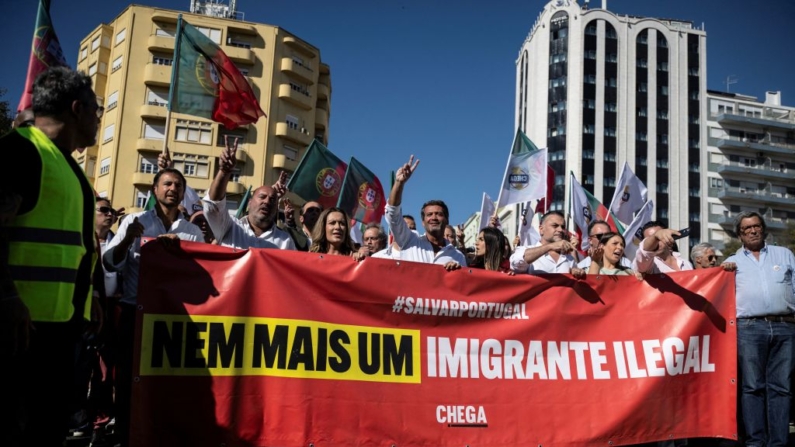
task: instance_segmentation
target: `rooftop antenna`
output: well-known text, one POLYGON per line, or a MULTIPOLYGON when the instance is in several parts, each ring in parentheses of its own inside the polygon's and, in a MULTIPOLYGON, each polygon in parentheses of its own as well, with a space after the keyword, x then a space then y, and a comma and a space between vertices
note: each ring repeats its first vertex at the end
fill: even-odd
POLYGON ((736 75, 728 75, 725 82, 726 88, 726 92, 729 93, 730 91, 730 85, 738 83, 739 81, 736 75))
POLYGON ((237 15, 236 4, 236 0, 228 0, 228 5, 226 0, 191 0, 190 9, 190 13, 200 14, 220 18, 228 18, 235 19, 237 15))

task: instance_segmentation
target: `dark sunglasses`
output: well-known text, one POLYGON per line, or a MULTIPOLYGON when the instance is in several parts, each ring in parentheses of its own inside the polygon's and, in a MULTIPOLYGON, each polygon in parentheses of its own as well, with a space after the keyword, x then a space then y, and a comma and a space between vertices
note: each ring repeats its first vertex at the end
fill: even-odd
POLYGON ((111 208, 106 206, 101 206, 103 207, 96 208, 96 211, 102 214, 106 214, 115 215, 116 211, 115 210, 111 208))
POLYGON ((594 234, 589 236, 589 238, 595 238, 599 240, 607 233, 600 233, 598 234, 594 234))

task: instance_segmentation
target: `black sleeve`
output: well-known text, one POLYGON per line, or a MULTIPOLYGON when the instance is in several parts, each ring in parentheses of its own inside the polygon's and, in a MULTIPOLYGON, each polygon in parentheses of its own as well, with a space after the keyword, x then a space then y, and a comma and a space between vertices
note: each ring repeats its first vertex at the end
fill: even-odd
POLYGON ((0 154, 4 154, 6 161, 0 169, 0 200, 5 201, 9 194, 19 195, 22 201, 17 214, 24 214, 32 210, 36 205, 40 189, 42 162, 37 149, 30 141, 19 135, 15 130, 0 138, 0 154))

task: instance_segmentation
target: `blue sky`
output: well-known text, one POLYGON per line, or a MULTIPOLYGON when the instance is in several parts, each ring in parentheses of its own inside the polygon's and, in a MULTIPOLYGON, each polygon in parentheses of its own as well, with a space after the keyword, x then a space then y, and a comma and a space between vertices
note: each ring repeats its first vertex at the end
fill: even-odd
MULTIPOLYGON (((546 2, 537 0, 459 1, 419 0, 236 0, 246 20, 282 26, 318 47, 332 70, 332 91, 329 148, 344 160, 354 156, 377 174, 388 189, 389 173, 414 154, 422 161, 403 194, 405 213, 418 215, 422 202, 436 197, 449 203, 452 224, 462 223, 479 208, 483 191, 496 199, 514 132, 515 62, 519 48, 546 2)), ((782 104, 795 106, 795 61, 791 50, 795 37, 795 3, 790 0, 755 1, 731 0, 608 0, 608 10, 621 14, 689 20, 707 30, 708 88, 725 91, 726 76, 733 75, 738 81, 730 90, 763 98, 766 90, 782 91, 782 104)), ((6 12, 0 16, 0 33, 5 63, 0 75, 0 88, 8 89, 5 98, 15 107, 24 85, 37 1, 0 0, 6 12)), ((129 3, 117 0, 52 0, 51 16, 68 61, 76 64, 80 40, 99 24, 112 21, 129 3)), ((141 4, 188 11, 190 0, 140 0, 141 4)), ((591 8, 601 5, 600 0, 592 0, 591 8)))

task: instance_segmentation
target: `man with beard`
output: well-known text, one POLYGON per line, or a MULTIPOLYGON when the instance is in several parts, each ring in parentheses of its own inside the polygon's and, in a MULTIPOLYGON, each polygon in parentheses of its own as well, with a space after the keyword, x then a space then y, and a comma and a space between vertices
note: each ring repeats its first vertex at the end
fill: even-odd
POLYGON ((363 234, 363 243, 362 250, 366 250, 366 255, 370 256, 386 248, 387 242, 387 236, 384 232, 379 224, 372 223, 368 224, 363 234))
POLYGON ((204 241, 204 236, 199 228, 185 219, 179 208, 184 196, 186 182, 181 172, 170 167, 158 171, 154 178, 152 190, 157 202, 154 209, 128 215, 121 223, 115 236, 108 245, 103 255, 103 264, 108 271, 122 272, 124 278, 122 296, 119 303, 120 311, 118 334, 116 398, 117 409, 116 428, 123 447, 127 445, 129 433, 130 404, 132 377, 135 308, 137 301, 137 290, 139 274, 141 237, 155 237, 167 244, 175 244, 175 239, 191 241, 204 241))
POLYGON ((202 200, 204 213, 211 230, 221 245, 231 247, 244 249, 251 248, 275 248, 295 250, 295 244, 288 233, 278 228, 275 222, 278 212, 278 198, 286 192, 283 180, 285 176, 284 172, 275 186, 261 186, 253 191, 248 207, 248 214, 240 219, 234 219, 228 213, 226 203, 226 188, 235 166, 236 160, 235 156, 236 146, 229 145, 222 151, 219 161, 219 169, 206 195, 202 200))
POLYGON ((510 259, 511 269, 517 273, 541 274, 558 273, 569 273, 576 278, 584 278, 586 274, 585 270, 577 267, 573 254, 576 250, 577 240, 566 240, 565 218, 560 211, 549 211, 541 217, 539 228, 541 239, 537 244, 531 247, 525 246, 518 246, 510 259))
POLYGON ((403 188, 419 164, 419 160, 414 161, 413 154, 407 163, 402 166, 396 171, 395 182, 390 193, 386 209, 386 218, 393 235, 395 244, 400 248, 400 258, 403 260, 444 265, 446 269, 453 270, 462 266, 466 266, 466 257, 444 238, 444 231, 449 219, 449 212, 445 203, 440 200, 432 200, 425 203, 421 210, 421 218, 426 234, 420 237, 410 229, 402 214, 401 207, 403 188))

